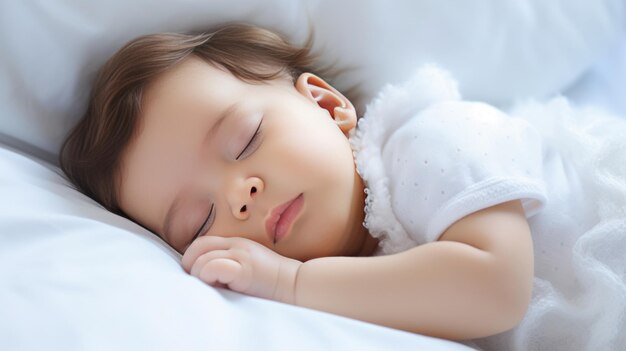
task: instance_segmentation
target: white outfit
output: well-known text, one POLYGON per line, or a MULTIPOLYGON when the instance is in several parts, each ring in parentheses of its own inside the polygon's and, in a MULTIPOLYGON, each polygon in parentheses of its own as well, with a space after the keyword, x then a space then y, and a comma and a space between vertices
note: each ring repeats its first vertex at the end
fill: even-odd
MULTIPOLYGON (((475 346, 490 350, 612 350, 624 345, 626 334, 626 306, 626 170, 613 167, 604 172, 613 183, 602 181, 590 170, 585 171, 585 153, 575 147, 589 147, 573 136, 566 137, 560 122, 547 116, 573 115, 572 111, 562 99, 546 106, 528 105, 516 110, 516 114, 532 116, 528 118, 514 118, 486 104, 461 101, 455 82, 445 72, 433 67, 422 68, 406 85, 385 88, 369 108, 350 137, 358 170, 365 182, 367 195, 365 225, 373 236, 381 239, 378 254, 391 254, 437 240, 451 224, 469 214, 500 203, 517 199, 521 201, 532 232, 535 258, 535 275, 532 301, 524 320, 512 331, 475 341, 475 346), (565 156, 579 156, 579 165, 565 156), (598 225, 611 226, 601 231, 598 225), (602 236, 613 236, 605 241, 602 236)), ((626 138, 626 122, 610 120, 625 133, 611 145, 619 150, 626 138)), ((587 159, 612 151, 605 147, 595 153, 587 152, 587 159)), ((615 155, 622 165, 626 165, 624 157, 615 155)))

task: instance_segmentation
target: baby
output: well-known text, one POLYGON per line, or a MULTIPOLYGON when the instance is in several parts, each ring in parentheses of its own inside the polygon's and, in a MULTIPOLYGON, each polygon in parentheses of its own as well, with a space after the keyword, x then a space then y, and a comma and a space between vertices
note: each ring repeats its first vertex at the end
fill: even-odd
MULTIPOLYGON (((412 332, 456 340, 478 339, 510 330, 520 323, 528 310, 537 274, 554 286, 575 284, 552 272, 544 256, 532 254, 546 236, 583 231, 595 218, 552 217, 552 213, 582 213, 587 194, 570 190, 578 185, 577 175, 558 153, 543 144, 539 133, 527 122, 509 117, 488 105, 460 101, 455 83, 444 72, 432 67, 422 69, 403 86, 386 88, 357 123, 357 112, 349 99, 314 72, 310 43, 302 47, 294 46, 275 33, 256 27, 232 24, 204 35, 160 34, 141 37, 127 44, 106 63, 97 79, 86 114, 66 140, 61 153, 61 167, 76 187, 106 207, 155 233, 182 254, 183 269, 208 284, 259 297, 320 310, 412 332), (548 196, 557 198, 557 206, 547 203, 548 196)), ((484 338, 483 347, 512 347, 516 329, 495 339, 484 338)), ((551 256, 571 253, 572 241, 563 239, 551 256)))

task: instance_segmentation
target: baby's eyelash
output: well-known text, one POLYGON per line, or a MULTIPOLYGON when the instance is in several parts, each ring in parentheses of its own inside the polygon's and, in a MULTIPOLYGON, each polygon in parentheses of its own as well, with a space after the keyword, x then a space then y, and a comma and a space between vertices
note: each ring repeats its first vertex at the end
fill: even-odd
POLYGON ((209 213, 204 221, 196 233, 191 240, 192 243, 195 240, 202 234, 209 230, 215 217, 214 204, 212 204, 209 213))
POLYGON ((259 140, 259 136, 261 133, 261 127, 263 120, 262 118, 254 134, 248 143, 241 152, 234 160, 238 160, 245 154, 243 158, 247 157, 250 153, 254 151, 258 145, 259 140))

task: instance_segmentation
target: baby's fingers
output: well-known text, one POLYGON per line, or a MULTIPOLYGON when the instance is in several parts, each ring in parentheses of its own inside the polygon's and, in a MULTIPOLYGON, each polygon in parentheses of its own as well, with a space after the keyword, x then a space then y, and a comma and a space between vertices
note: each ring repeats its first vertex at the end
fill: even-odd
POLYGON ((230 238, 226 238, 214 236, 205 236, 197 239, 187 248, 182 258, 181 263, 186 272, 190 272, 193 264, 195 264, 200 256, 210 252, 214 252, 220 250, 226 250, 230 249, 232 245, 232 241, 230 238))
POLYGON ((241 264, 234 260, 226 258, 219 258, 211 261, 202 268, 199 273, 198 278, 207 283, 212 284, 218 283, 230 286, 230 284, 234 283, 241 277, 243 268, 241 264))
POLYGON ((232 282, 241 274, 242 266, 237 260, 233 258, 230 251, 226 250, 216 250, 204 254, 198 257, 191 267, 190 274, 209 284, 213 284, 217 283, 228 284, 232 282))

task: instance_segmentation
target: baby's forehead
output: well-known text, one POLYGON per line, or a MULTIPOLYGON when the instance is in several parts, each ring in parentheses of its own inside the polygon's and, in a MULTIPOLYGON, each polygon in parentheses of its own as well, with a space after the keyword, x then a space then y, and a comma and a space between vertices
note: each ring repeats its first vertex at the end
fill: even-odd
POLYGON ((225 68, 199 58, 192 56, 157 76, 145 89, 142 100, 142 104, 157 104, 161 102, 165 102, 169 99, 182 99, 181 103, 193 98, 227 100, 237 99, 244 100, 249 97, 247 93, 266 88, 280 88, 287 90, 294 88, 292 77, 286 74, 280 75, 273 79, 260 80, 244 79, 237 76, 225 68))

